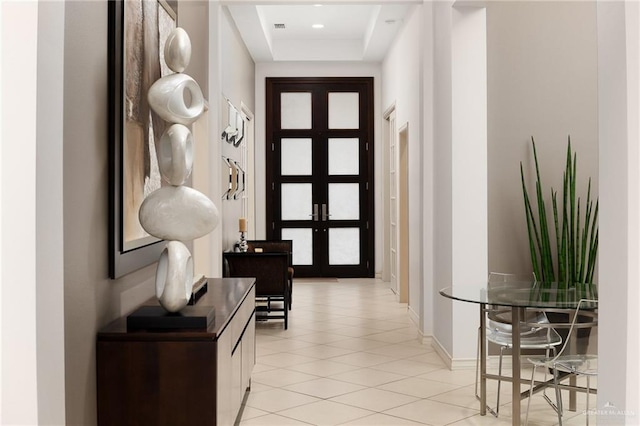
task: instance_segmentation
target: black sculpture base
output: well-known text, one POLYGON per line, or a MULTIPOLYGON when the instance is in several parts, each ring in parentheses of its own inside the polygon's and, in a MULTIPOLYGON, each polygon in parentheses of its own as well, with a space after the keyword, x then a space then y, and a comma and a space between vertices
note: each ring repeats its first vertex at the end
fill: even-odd
POLYGON ((206 330, 215 317, 215 310, 213 306, 197 306, 193 305, 184 307, 180 312, 173 313, 166 310, 161 306, 143 306, 139 308, 127 317, 127 331, 144 330, 156 331, 159 330, 202 329, 206 330))
POLYGON ((199 280, 193 285, 193 289, 191 297, 187 305, 195 305, 202 296, 207 293, 208 289, 208 281, 204 277, 199 280))

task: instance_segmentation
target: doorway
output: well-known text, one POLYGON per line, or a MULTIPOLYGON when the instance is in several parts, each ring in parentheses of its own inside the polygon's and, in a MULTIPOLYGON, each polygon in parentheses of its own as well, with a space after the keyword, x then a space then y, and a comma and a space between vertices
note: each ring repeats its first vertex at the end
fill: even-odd
POLYGON ((373 77, 353 78, 266 78, 266 214, 268 239, 293 239, 293 262, 298 277, 374 277, 373 134, 373 77))

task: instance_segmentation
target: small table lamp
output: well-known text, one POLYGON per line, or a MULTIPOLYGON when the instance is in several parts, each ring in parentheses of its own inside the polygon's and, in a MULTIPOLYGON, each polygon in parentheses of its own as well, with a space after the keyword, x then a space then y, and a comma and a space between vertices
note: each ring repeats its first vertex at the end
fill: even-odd
POLYGON ((248 245, 246 240, 247 224, 247 219, 243 217, 239 218, 239 227, 240 237, 239 248, 241 252, 247 252, 248 250, 248 245))

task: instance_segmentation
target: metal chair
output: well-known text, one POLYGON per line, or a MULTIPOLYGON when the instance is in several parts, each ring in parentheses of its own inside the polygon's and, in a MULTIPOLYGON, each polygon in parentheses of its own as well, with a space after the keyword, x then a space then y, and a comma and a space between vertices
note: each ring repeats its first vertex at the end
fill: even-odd
POLYGON ((559 426, 562 426, 563 406, 560 385, 560 374, 586 377, 586 424, 589 425, 589 395, 591 391, 590 378, 597 376, 597 355, 576 353, 572 348, 579 346, 577 330, 597 326, 597 315, 595 311, 597 300, 591 299, 580 299, 571 320, 568 334, 559 353, 552 357, 529 357, 528 361, 533 364, 529 397, 525 420, 527 426, 531 400, 534 389, 536 368, 542 367, 553 372, 553 385, 556 395, 556 404, 551 404, 558 416, 559 426), (589 310, 581 312, 581 307, 589 310))
MULTIPOLYGON (((562 343, 562 337, 552 328, 545 325, 550 323, 545 313, 538 311, 527 311, 524 318, 517 326, 520 334, 521 349, 528 350, 545 350, 547 358, 551 351, 556 355, 556 347, 562 343)), ((505 350, 513 350, 512 335, 511 310, 489 305, 485 311, 487 317, 486 324, 486 340, 500 347, 498 376, 502 376, 503 355, 505 350)), ((533 276, 525 277, 512 274, 490 272, 489 277, 489 288, 496 286, 519 282, 532 281, 533 276)), ((476 375, 475 392, 476 398, 480 399, 478 392, 478 380, 481 337, 480 328, 478 328, 478 344, 476 364, 476 375)), ((487 405, 487 410, 497 418, 499 414, 501 381, 499 378, 495 411, 487 405)), ((553 402, 545 395, 549 403, 553 402)))

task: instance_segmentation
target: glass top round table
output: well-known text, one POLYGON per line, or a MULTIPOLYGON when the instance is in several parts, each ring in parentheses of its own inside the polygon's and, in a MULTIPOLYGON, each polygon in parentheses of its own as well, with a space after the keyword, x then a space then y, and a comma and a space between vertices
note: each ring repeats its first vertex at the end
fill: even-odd
POLYGON ((441 295, 448 298, 465 302, 502 306, 528 308, 545 308, 576 309, 580 300, 584 300, 580 305, 581 309, 597 308, 597 286, 593 284, 578 284, 574 287, 566 288, 561 284, 532 282, 514 282, 491 284, 481 288, 456 285, 439 290, 441 295))
MULTIPOLYGON (((593 284, 578 284, 574 287, 570 288, 558 283, 546 283, 530 281, 509 281, 511 282, 489 283, 481 288, 461 285, 456 285, 440 290, 440 294, 444 297, 459 301, 478 304, 480 308, 479 364, 480 368, 480 414, 485 415, 487 411, 486 396, 486 378, 496 378, 487 373, 486 366, 487 351, 486 346, 485 305, 511 307, 511 323, 517 322, 519 318, 524 318, 524 311, 528 308, 547 310, 571 311, 576 309, 593 310, 597 309, 597 287, 593 284)), ((512 350, 512 372, 510 380, 512 385, 512 425, 519 425, 521 418, 521 389, 520 336, 518 332, 511 336, 512 350)))

